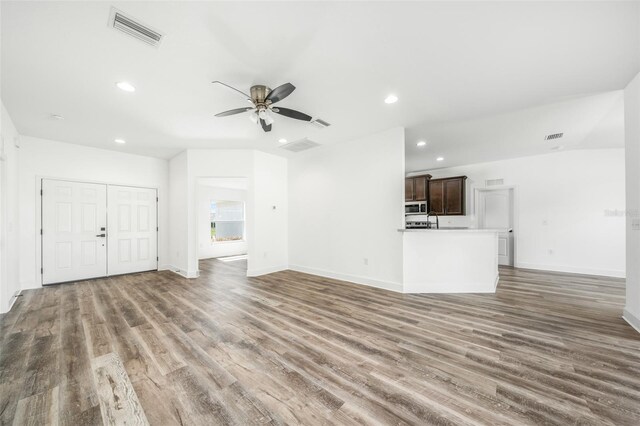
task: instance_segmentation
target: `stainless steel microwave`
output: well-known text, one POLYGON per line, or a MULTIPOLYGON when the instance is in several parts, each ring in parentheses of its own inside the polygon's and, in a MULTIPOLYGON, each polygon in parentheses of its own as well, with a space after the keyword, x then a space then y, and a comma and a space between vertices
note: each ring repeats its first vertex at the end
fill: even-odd
POLYGON ((405 214, 426 214, 426 202, 406 202, 405 205, 405 214))

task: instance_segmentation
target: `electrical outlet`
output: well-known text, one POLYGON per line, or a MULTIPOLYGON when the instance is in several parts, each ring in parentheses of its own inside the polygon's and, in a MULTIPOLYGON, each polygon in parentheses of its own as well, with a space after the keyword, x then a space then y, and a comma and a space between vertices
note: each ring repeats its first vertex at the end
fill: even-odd
POLYGON ((363 261, 364 265, 368 265, 368 258, 364 258, 363 261))
POLYGON ((266 259, 268 256, 268 252, 264 252, 263 255, 264 258, 266 259))
POLYGON ((552 249, 548 249, 548 253, 549 255, 553 255, 554 254, 554 250, 552 249))

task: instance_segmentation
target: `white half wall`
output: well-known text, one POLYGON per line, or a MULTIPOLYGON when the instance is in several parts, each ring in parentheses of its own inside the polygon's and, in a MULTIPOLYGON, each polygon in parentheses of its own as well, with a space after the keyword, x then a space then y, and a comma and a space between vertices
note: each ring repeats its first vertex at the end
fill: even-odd
POLYGON ((198 258, 203 259, 246 254, 248 249, 247 241, 226 241, 214 243, 211 242, 211 200, 217 200, 238 201, 247 202, 247 190, 214 187, 203 185, 197 185, 198 224, 198 258))
POLYGON ((19 253, 20 257, 20 284, 22 289, 41 287, 40 265, 41 257, 39 245, 40 213, 40 178, 47 178, 157 188, 159 200, 158 208, 159 224, 159 249, 158 254, 160 268, 167 264, 168 254, 168 231, 169 227, 168 214, 168 164, 166 160, 71 144, 23 136, 21 139, 19 183, 20 233, 19 253))
POLYGON ((477 227, 477 220, 475 214, 475 188, 486 188, 485 181, 491 179, 504 179, 504 185, 514 187, 515 201, 515 267, 619 277, 625 277, 625 149, 601 149, 597 150, 572 150, 549 154, 428 171, 434 178, 463 175, 467 175, 467 216, 445 216, 440 218, 440 226, 460 226, 477 227))
POLYGON ((397 230, 403 226, 404 212, 404 128, 396 128, 356 140, 315 149, 300 153, 289 160, 289 259, 290 269, 299 271, 398 291, 402 291, 403 269, 403 248, 402 235, 397 230))
POLYGON ((17 248, 19 244, 19 231, 20 223, 18 190, 19 174, 19 149, 15 146, 20 137, 4 105, 0 103, 1 107, 0 126, 0 248, 0 314, 8 311, 15 300, 15 295, 20 292, 19 255, 17 248))
POLYGON ((626 219, 626 274, 626 303, 623 317, 640 332, 640 75, 639 73, 625 89, 625 128, 626 172, 626 206, 627 210, 626 219))

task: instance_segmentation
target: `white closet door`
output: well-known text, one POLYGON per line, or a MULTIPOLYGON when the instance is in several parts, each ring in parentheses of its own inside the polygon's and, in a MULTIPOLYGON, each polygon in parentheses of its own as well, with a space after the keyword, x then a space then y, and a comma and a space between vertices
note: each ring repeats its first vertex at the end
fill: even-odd
POLYGON ((157 270, 157 193, 155 189, 108 185, 108 274, 113 275, 153 270, 157 270))
POLYGON ((57 283, 106 276, 107 270, 105 229, 106 225, 106 185, 42 179, 42 247, 43 259, 42 270, 43 284, 57 283))

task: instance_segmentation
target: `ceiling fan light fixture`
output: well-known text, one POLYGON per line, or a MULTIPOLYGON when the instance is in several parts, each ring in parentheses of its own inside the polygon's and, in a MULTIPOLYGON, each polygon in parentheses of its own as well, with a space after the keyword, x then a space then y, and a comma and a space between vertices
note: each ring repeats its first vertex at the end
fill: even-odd
POLYGON ((272 113, 276 113, 283 116, 294 119, 308 122, 312 121, 312 116, 306 114, 296 110, 280 107, 273 108, 273 105, 289 96, 296 88, 290 83, 286 83, 271 90, 267 85, 256 85, 252 86, 248 95, 233 87, 219 81, 214 81, 243 95, 248 101, 252 103, 253 107, 236 108, 216 114, 215 117, 224 117, 249 112, 249 119, 255 123, 259 123, 264 132, 270 132, 275 121, 272 113))
POLYGON ((268 126, 274 123, 274 119, 273 118, 269 113, 265 112, 265 116, 264 119, 268 126))

